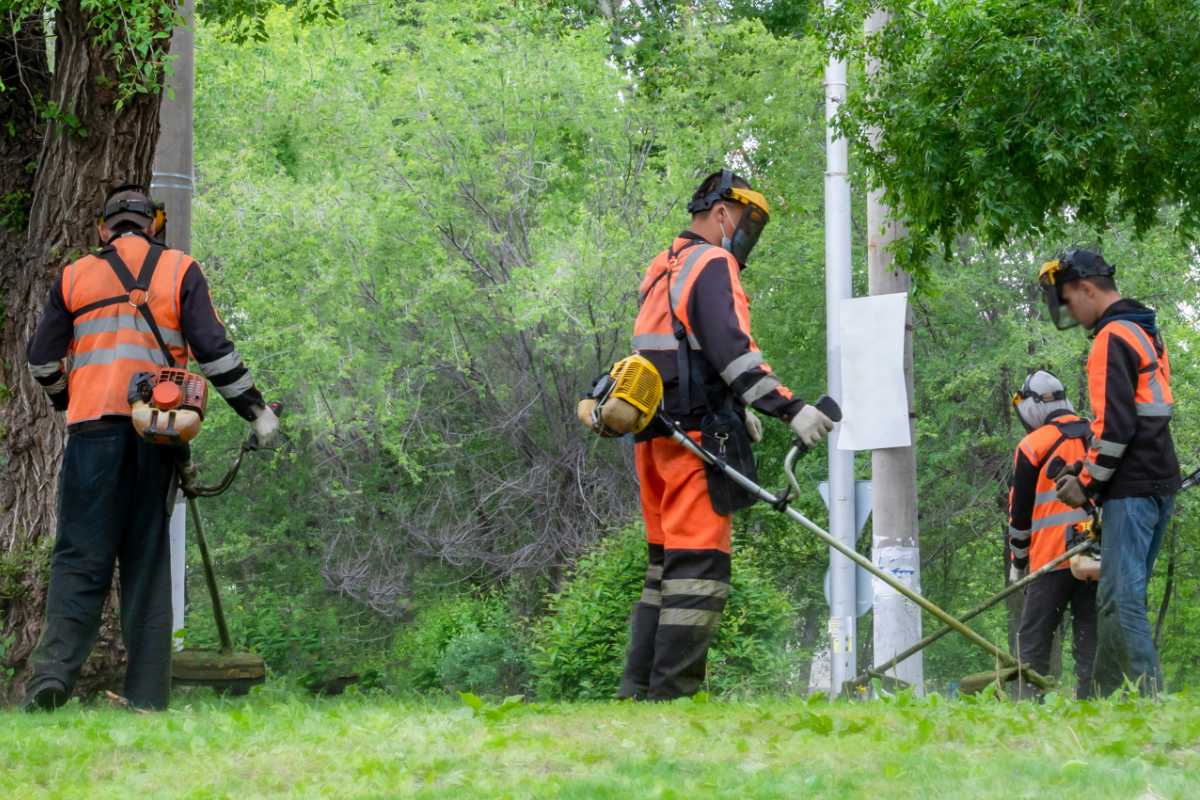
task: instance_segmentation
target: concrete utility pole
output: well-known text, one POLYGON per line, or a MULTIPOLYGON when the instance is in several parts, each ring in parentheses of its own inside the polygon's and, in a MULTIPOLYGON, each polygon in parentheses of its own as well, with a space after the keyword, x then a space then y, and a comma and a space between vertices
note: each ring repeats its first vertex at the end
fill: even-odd
MULTIPOLYGON (((848 142, 836 136, 831 123, 847 95, 847 68, 845 62, 831 57, 825 72, 827 135, 827 168, 825 176, 825 234, 828 392, 837 401, 843 400, 841 373, 840 316, 841 300, 851 297, 851 202, 848 175, 848 142)), ((840 691, 842 684, 856 676, 856 565, 844 556, 831 549, 830 632, 832 693, 840 691)), ((830 534, 853 549, 856 543, 853 469, 854 453, 837 448, 836 430, 828 445, 830 534)), ((838 0, 825 0, 828 8, 835 8, 838 0)))
MULTIPOLYGON (((872 561, 916 591, 920 590, 915 446, 872 450, 873 518, 872 561)), ((871 295, 909 292, 911 275, 893 268, 889 245, 906 235, 904 225, 892 218, 892 210, 882 202, 882 189, 869 192, 867 210, 869 291, 871 295)), ((879 581, 874 605, 873 656, 876 665, 886 662, 921 639, 921 611, 916 605, 879 581)), ((897 666, 892 675, 914 687, 919 694, 923 694, 923 655, 919 652, 897 666)), ((904 370, 909 409, 913 408, 912 312, 910 307, 904 333, 904 370)), ((875 12, 864 22, 867 36, 881 35, 891 18, 886 12, 875 12)), ((874 59, 867 64, 868 82, 878 72, 879 64, 874 59)), ((872 146, 878 142, 879 131, 872 131, 872 146)), ((911 417, 909 423, 912 442, 916 441, 911 417)))
MULTIPOLYGON (((165 203, 168 220, 166 241, 169 247, 190 252, 191 242, 191 212, 193 189, 194 20, 194 0, 183 0, 180 11, 185 23, 173 31, 171 46, 174 72, 168 83, 174 98, 164 93, 160 113, 160 136, 156 150, 150 189, 156 199, 165 203)), ((172 586, 173 630, 178 631, 184 627, 184 607, 186 518, 184 498, 180 494, 172 514, 170 526, 172 586)))

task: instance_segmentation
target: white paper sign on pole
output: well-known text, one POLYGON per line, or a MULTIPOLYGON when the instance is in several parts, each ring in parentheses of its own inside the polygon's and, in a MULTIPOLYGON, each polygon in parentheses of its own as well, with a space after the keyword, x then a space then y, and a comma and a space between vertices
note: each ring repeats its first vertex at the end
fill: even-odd
POLYGON ((837 439, 837 448, 844 450, 869 450, 911 446, 906 385, 903 370, 904 340, 908 297, 906 292, 841 300, 839 333, 841 340, 842 396, 838 398, 843 414, 837 439))

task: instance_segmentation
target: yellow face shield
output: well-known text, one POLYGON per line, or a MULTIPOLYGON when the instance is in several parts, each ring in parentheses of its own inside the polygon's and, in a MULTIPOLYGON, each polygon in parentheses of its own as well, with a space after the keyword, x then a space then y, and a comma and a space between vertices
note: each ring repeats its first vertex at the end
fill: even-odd
POLYGON ((1043 263, 1038 274, 1038 282, 1052 320, 1058 329, 1063 330, 1070 328, 1078 324, 1065 305, 1062 295, 1063 280, 1067 265, 1060 259, 1054 259, 1043 263))
POLYGON ((745 268, 750 253, 756 244, 769 219, 768 203, 763 195, 755 191, 733 187, 729 190, 726 199, 736 202, 745 207, 741 218, 726 247, 737 260, 741 267, 745 268))
MULTIPOLYGON (((730 234, 723 233, 722 246, 733 255, 741 267, 745 267, 750 254, 769 219, 769 205, 764 195, 751 189, 734 186, 735 175, 729 170, 724 168, 719 174, 719 180, 715 188, 704 194, 695 194, 688 205, 689 213, 695 214, 709 210, 722 201, 737 203, 744 209, 736 229, 730 234)), ((705 183, 711 181, 719 173, 714 173, 705 183)))
POLYGON ((761 211, 764 216, 769 217, 769 206, 765 197, 760 193, 752 190, 733 187, 729 191, 729 198, 745 205, 751 205, 756 207, 761 211))

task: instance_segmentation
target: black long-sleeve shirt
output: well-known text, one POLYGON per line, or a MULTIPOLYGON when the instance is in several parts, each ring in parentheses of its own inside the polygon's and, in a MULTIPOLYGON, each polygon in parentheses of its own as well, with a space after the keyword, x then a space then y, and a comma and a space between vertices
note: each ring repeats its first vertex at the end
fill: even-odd
POLYGON ((1171 431, 1170 371, 1167 351, 1157 328, 1154 311, 1133 300, 1122 299, 1108 308, 1092 330, 1095 341, 1088 359, 1089 396, 1094 419, 1092 445, 1080 477, 1089 495, 1099 500, 1132 496, 1170 495, 1178 491, 1181 479, 1171 431), (1138 398, 1138 387, 1143 382, 1149 390, 1146 397, 1138 398), (1143 371, 1143 361, 1147 370, 1157 361, 1157 370, 1143 371))
MULTIPOLYGON (((731 399, 738 407, 747 406, 788 422, 806 404, 790 392, 773 373, 751 335, 749 305, 738 276, 739 268, 731 255, 706 243, 698 234, 686 230, 648 267, 641 286, 642 304, 635 328, 634 347, 652 362, 664 381, 664 406, 668 415, 689 430, 697 430, 705 413, 731 399), (667 331, 671 324, 668 308, 679 316, 687 334, 683 342, 667 331), (679 346, 688 348, 686 361, 698 380, 680 374, 679 346), (711 247, 711 254, 700 261, 698 247, 711 247), (690 389, 684 396, 683 381, 688 381, 690 389)), ((656 434, 650 430, 638 435, 644 439, 656 434)))
MULTIPOLYGON (((208 284, 201 268, 195 261, 188 261, 180 287, 179 312, 183 337, 201 371, 236 412, 251 422, 265 402, 250 373, 229 337, 213 305, 208 284)), ((69 402, 67 377, 70 367, 69 353, 74 336, 74 316, 65 303, 61 274, 51 290, 35 332, 27 346, 27 357, 31 373, 43 387, 56 409, 65 410, 69 402)))

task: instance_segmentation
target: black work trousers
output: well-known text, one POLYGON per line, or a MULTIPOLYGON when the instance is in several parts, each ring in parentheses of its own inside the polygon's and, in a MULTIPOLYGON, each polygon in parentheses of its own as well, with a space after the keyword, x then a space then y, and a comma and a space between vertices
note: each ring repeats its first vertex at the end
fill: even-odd
POLYGON ((1044 676, 1048 672, 1054 635, 1069 604, 1072 614, 1073 646, 1078 699, 1091 698, 1093 689, 1092 675, 1097 643, 1097 582, 1075 579, 1068 568, 1054 570, 1036 579, 1025 590, 1025 599, 1017 642, 1017 658, 1044 676))
POLYGON ((730 554, 715 550, 665 550, 663 546, 651 543, 645 583, 641 597, 634 607, 630 622, 630 640, 618 699, 670 700, 695 694, 703 684, 706 674, 707 654, 722 615, 730 589, 730 554))
POLYGON ((168 497, 172 489, 176 457, 172 449, 143 441, 128 422, 103 423, 68 436, 60 477, 57 533, 53 552, 44 628, 31 660, 33 673, 27 685, 27 696, 55 682, 70 692, 98 635, 104 603, 110 590, 115 562, 120 564, 121 630, 128 657, 124 696, 136 707, 161 710, 168 705, 172 640, 168 497))

